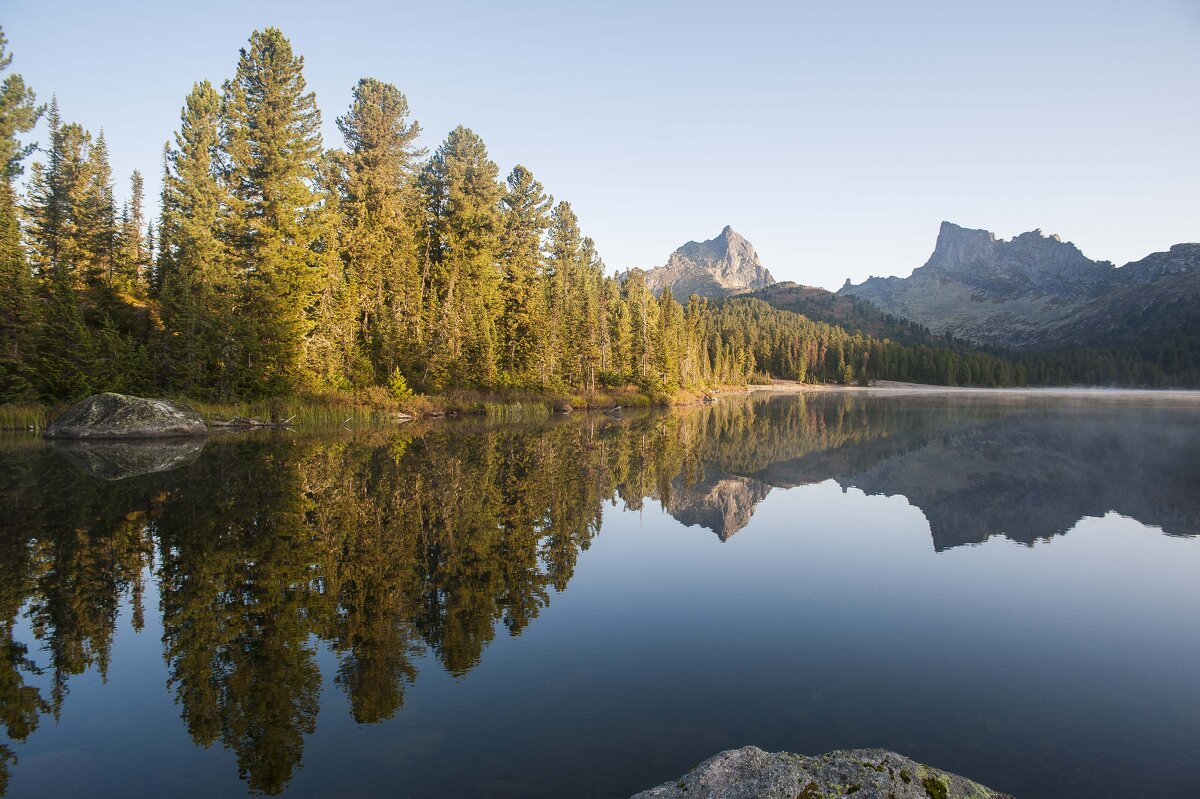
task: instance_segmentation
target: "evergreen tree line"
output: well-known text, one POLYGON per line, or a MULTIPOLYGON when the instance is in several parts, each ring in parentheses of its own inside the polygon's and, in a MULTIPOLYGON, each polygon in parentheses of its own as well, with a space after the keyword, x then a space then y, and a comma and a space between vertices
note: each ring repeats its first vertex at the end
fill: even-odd
POLYGON ((1093 385, 1140 386, 1160 388, 1200 386, 1200 335, 1181 333, 1176 335, 1153 335, 1136 344, 1111 344, 1024 355, 1018 357, 1030 383, 1044 385, 1093 385))
MULTIPOLYGON (((396 393, 464 388, 583 392, 632 384, 652 394, 774 377, 849 383, 879 378, 965 385, 1014 385, 1036 377, 1058 378, 1055 368, 1033 372, 1012 358, 952 347, 901 344, 846 331, 748 298, 718 302, 651 294, 640 270, 611 277, 569 203, 553 199, 529 169, 518 165, 503 179, 479 135, 460 125, 430 155, 416 144, 421 131, 397 87, 369 77, 358 81, 347 112, 336 119, 344 147, 325 148, 315 95, 306 88, 302 61, 279 29, 254 31, 230 81, 196 83, 184 101, 179 129, 164 149, 161 214, 156 224, 146 218, 142 175, 132 173, 128 201, 118 209, 105 137, 63 120, 56 101, 42 108, 18 75, 9 75, 0 89, 0 146, 6 175, 0 190, 0 333, 0 400, 76 398, 98 390, 177 394, 213 399, 254 398, 390 387, 396 393), (49 135, 20 198, 15 184, 33 147, 18 141, 45 113, 49 135)), ((0 41, 0 70, 11 62, 0 41)))

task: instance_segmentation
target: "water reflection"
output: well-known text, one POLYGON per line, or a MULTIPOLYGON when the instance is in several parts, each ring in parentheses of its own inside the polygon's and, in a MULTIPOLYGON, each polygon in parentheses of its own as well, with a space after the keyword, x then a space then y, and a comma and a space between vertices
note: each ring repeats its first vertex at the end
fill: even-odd
MULTIPOLYGON (((873 494, 903 495, 926 515, 936 550, 981 541, 996 533, 1026 543, 1068 531, 1080 517, 1114 510, 1178 536, 1200 532, 1195 413, 1091 410, 1081 418, 1077 405, 834 396, 743 399, 674 413, 557 420, 538 425, 492 427, 472 422, 317 436, 270 433, 216 437, 206 447, 158 454, 65 451, 27 442, 0 449, 0 505, 8 522, 0 536, 0 707, 8 740, 18 745, 35 732, 43 715, 58 718, 74 677, 92 669, 106 676, 119 608, 127 602, 135 631, 144 625, 147 574, 156 582, 168 681, 193 742, 230 749, 251 791, 272 794, 286 787, 302 760, 305 737, 316 729, 321 681, 316 649, 327 646, 337 657, 336 680, 357 723, 378 723, 401 712, 420 658, 431 652, 451 675, 463 675, 478 664, 499 629, 517 637, 571 580, 577 560, 599 533, 608 502, 636 510, 651 498, 682 523, 710 529, 723 540, 750 527, 755 509, 773 489, 829 480, 873 494), (33 640, 19 640, 23 620, 33 640)), ((13 750, 0 748, 0 789, 6 783, 13 750)))
POLYGON ((158 441, 88 441, 57 440, 49 442, 52 448, 86 474, 105 480, 113 481, 180 468, 196 461, 205 444, 205 439, 190 438, 158 441))

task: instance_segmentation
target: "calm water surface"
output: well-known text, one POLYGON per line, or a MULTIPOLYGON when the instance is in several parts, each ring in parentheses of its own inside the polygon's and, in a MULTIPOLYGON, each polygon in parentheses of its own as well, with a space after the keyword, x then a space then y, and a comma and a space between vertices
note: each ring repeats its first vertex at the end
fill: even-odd
POLYGON ((808 753, 880 745, 1023 797, 1200 797, 1200 402, 1108 399, 832 395, 739 398, 669 414, 594 415, 503 426, 464 421, 382 430, 214 436, 206 445, 53 447, 28 437, 0 442, 0 697, 4 791, 11 797, 288 794, 293 796, 620 797, 671 778, 720 749, 749 744, 808 753))

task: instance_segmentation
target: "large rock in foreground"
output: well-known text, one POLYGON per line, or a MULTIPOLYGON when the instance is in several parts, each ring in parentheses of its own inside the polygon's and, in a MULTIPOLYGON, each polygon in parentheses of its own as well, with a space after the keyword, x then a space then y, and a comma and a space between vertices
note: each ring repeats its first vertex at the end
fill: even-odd
POLYGON ((207 427, 197 412, 186 406, 164 400, 142 398, 113 393, 104 393, 88 397, 71 408, 48 427, 45 434, 47 438, 82 439, 142 439, 207 435, 207 427))
POLYGON ((679 779, 638 794, 631 799, 821 799, 852 796, 856 799, 1013 799, 1009 795, 996 792, 962 777, 925 766, 898 754, 882 749, 847 750, 811 757, 782 752, 768 753, 753 746, 719 753, 690 771, 679 779))

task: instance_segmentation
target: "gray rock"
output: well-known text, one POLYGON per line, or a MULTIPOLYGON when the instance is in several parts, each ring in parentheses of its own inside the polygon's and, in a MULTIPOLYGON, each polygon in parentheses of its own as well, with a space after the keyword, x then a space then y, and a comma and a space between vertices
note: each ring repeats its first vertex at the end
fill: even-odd
POLYGON ((48 438, 83 439, 142 439, 207 435, 207 428, 204 421, 196 411, 184 405, 164 400, 143 398, 111 393, 104 393, 89 397, 72 407, 49 426, 44 434, 48 438))
POLYGON ((720 752, 678 779, 635 795, 632 799, 817 799, 852 796, 856 799, 1013 799, 1009 795, 996 792, 962 777, 929 767, 887 750, 871 749, 839 751, 815 757, 808 757, 784 752, 767 753, 755 746, 720 752))
POLYGON ((1171 246, 1168 251, 1153 253, 1138 261, 1129 263, 1116 272, 1126 284, 1151 284, 1171 276, 1200 272, 1200 243, 1183 243, 1171 246))
POLYGON ((763 266, 751 243, 727 225, 715 239, 701 242, 692 241, 678 248, 669 258, 666 265, 645 271, 647 286, 656 296, 669 286, 677 300, 684 303, 691 294, 709 297, 721 297, 766 288, 776 282, 763 266))
POLYGON ((55 451, 83 472, 103 480, 116 481, 147 474, 169 471, 188 465, 198 458, 206 443, 206 438, 193 438, 154 441, 148 440, 109 441, 55 440, 51 445, 55 451))

